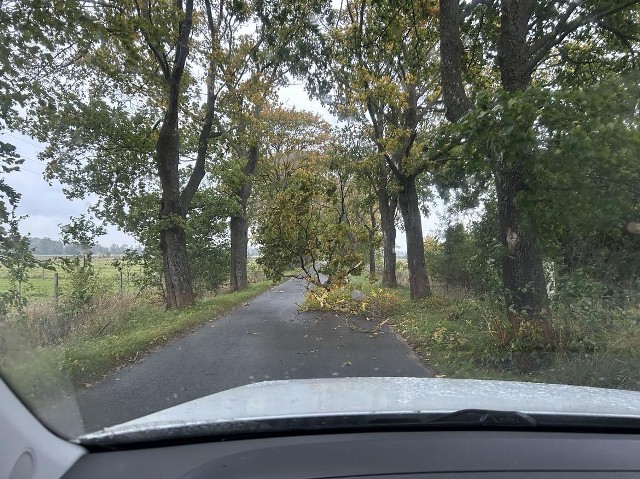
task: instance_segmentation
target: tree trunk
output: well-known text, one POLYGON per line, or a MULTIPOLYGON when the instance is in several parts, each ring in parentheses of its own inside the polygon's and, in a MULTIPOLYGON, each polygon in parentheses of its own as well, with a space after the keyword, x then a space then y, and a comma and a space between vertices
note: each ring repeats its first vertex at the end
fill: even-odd
MULTIPOLYGON (((522 174, 520 165, 527 161, 535 161, 535 152, 529 157, 517 157, 514 148, 508 148, 502 152, 502 161, 498 166, 496 174, 496 187, 500 234, 500 240, 505 247, 502 263, 502 274, 506 295, 507 314, 512 324, 518 327, 521 320, 543 320, 544 333, 551 337, 551 323, 545 319, 547 300, 546 285, 539 242, 536 234, 528 229, 524 229, 522 223, 523 217, 516 202, 517 194, 526 190, 526 179, 522 174)), ((528 66, 527 46, 527 36, 529 29, 529 22, 535 5, 535 1, 503 0, 501 4, 501 21, 497 60, 500 68, 501 84, 506 92, 515 92, 524 90, 531 85, 531 71, 528 66)), ((534 126, 524 121, 513 126, 522 132, 534 126)), ((536 146, 532 144, 530 149, 535 150, 536 146)))
POLYGON ((504 252, 502 260, 502 272, 508 317, 513 325, 517 327, 522 319, 535 319, 544 317, 547 301, 546 284, 542 262, 542 256, 537 237, 533 232, 525 230, 521 224, 521 214, 515 200, 518 193, 523 190, 524 186, 519 174, 511 168, 504 167, 496 175, 496 186, 498 209, 500 238, 504 248, 504 252))
POLYGON ((188 262, 185 233, 184 228, 178 225, 174 225, 174 227, 162 229, 160 233, 160 241, 163 254, 163 265, 166 303, 168 308, 173 308, 182 309, 192 305, 194 302, 194 298, 191 274, 188 262))
POLYGON ((377 228, 376 221, 375 210, 372 204, 370 207, 370 228, 368 232, 369 252, 369 274, 373 277, 376 273, 376 258, 375 237, 375 233, 377 228))
MULTIPOLYGON (((370 246, 369 251, 369 273, 372 278, 376 273, 376 250, 374 246, 370 246)), ((370 240, 373 240, 373 232, 369 232, 370 236, 370 240)))
POLYGON ((248 222, 245 217, 235 216, 230 218, 230 227, 231 255, 230 260, 231 264, 230 277, 230 287, 231 291, 240 291, 248 288, 247 262, 248 244, 248 222))
POLYGON ((431 295, 431 290, 426 268, 421 220, 418 198, 414 176, 409 176, 403 183, 402 188, 398 196, 398 200, 404 224, 407 243, 407 257, 409 274, 410 292, 411 299, 419 299, 427 297, 431 295))
POLYGON ((388 287, 397 287, 396 266, 396 252, 395 254, 396 238, 395 216, 397 200, 389 195, 385 188, 378 191, 378 198, 381 221, 380 225, 383 237, 383 273, 382 284, 388 287))
POLYGON ((520 90, 524 90, 530 86, 532 73, 527 51, 529 47, 527 40, 530 19, 536 4, 535 0, 501 0, 500 34, 498 38, 497 61, 500 71, 501 83, 505 91, 512 92, 520 90))
POLYGON ((186 237, 183 224, 184 216, 180 193, 180 181, 178 168, 179 157, 178 112, 179 83, 173 81, 170 85, 169 100, 162 126, 159 131, 156 147, 156 162, 162 190, 160 212, 160 245, 163 257, 163 269, 166 304, 168 308, 176 308, 181 309, 194 304, 194 296, 186 246, 186 237))
POLYGON ((460 0, 439 0, 440 54, 441 58, 440 67, 442 90, 446 118, 452 122, 456 122, 472 107, 466 94, 462 80, 462 59, 463 45, 460 35, 460 25, 461 21, 460 8, 460 0))
POLYGON ((248 246, 248 234, 249 222, 247 218, 247 213, 248 203, 252 189, 252 176, 256 169, 259 157, 259 149, 257 144, 249 148, 247 155, 247 162, 243 170, 244 178, 243 183, 235 193, 240 204, 240 214, 230 217, 230 241, 231 245, 230 268, 230 287, 231 291, 240 291, 248 288, 247 260, 248 246))

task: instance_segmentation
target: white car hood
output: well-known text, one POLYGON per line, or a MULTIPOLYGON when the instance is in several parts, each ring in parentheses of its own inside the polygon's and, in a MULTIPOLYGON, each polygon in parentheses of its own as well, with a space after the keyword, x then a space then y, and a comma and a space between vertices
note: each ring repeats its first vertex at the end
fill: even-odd
POLYGON ((255 383, 210 395, 80 437, 81 441, 147 430, 158 430, 175 427, 251 420, 371 414, 433 413, 446 413, 466 409, 483 409, 520 412, 532 414, 548 414, 631 417, 640 418, 640 392, 575 386, 504 381, 482 380, 389 377, 391 378, 343 378, 288 380, 255 383))

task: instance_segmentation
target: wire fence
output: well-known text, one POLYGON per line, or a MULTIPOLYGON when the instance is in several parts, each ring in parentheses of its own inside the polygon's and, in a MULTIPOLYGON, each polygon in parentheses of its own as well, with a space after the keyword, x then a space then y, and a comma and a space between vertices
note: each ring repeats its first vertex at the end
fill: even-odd
MULTIPOLYGON (((34 268, 27 271, 27 280, 22 286, 22 294, 27 298, 50 298, 57 297, 71 282, 71 275, 63 270, 59 263, 58 258, 51 258, 54 269, 42 268, 34 268)), ((136 271, 132 268, 127 270, 119 271, 112 263, 113 259, 103 258, 93 259, 93 267, 97 274, 99 286, 107 292, 123 292, 136 290, 137 286, 135 281, 136 271)), ((0 268, 0 292, 7 291, 15 287, 10 279, 9 272, 6 268, 0 268)))

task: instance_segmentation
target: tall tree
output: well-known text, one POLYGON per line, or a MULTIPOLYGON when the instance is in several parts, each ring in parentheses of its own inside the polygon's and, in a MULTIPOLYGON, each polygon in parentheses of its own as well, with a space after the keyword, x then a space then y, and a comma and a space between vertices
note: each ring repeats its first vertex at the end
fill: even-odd
POLYGON ((73 29, 79 36, 54 46, 52 70, 58 73, 44 81, 46 88, 38 97, 29 131, 50 145, 42 156, 48 163, 48 175, 66 184, 69 197, 98 196, 98 204, 92 209, 101 217, 131 232, 129 212, 137 207, 136 201, 155 191, 158 203, 155 224, 163 259, 163 270, 167 307, 183 308, 192 304, 194 299, 191 275, 187 255, 184 221, 193 198, 205 174, 205 164, 209 156, 216 97, 213 47, 218 43, 219 23, 211 0, 150 3, 123 0, 110 2, 88 2, 79 4, 73 29), (195 161, 187 180, 181 181, 180 162, 188 154, 195 155, 195 161), (200 89, 195 80, 203 76, 204 89, 200 89))
MULTIPOLYGON (((24 65, 46 63, 50 58, 49 51, 52 46, 50 35, 62 26, 55 18, 44 15, 30 2, 5 1, 0 4, 0 23, 3 27, 0 32, 0 133, 4 134, 16 128, 16 120, 19 116, 19 110, 29 98, 30 79, 23 69, 24 65)), ((17 235, 17 219, 13 212, 20 198, 20 193, 5 181, 5 175, 19 170, 24 161, 17 152, 16 147, 10 142, 3 139, 0 143, 0 167, 2 174, 0 181, 0 241, 6 240, 17 235)), ((37 88, 37 82, 33 82, 37 88)))
POLYGON ((327 154, 315 156, 302 167, 295 169, 288 178, 286 184, 277 191, 274 198, 264 209, 257 221, 256 238, 261 246, 261 255, 258 261, 265 269, 269 277, 280 278, 293 264, 302 269, 308 281, 326 292, 335 287, 342 287, 351 273, 360 272, 364 263, 363 247, 367 241, 366 229, 354 218, 357 187, 342 158, 331 151, 327 154))
POLYGON ((230 167, 234 171, 226 175, 231 192, 237 203, 230 216, 230 239, 231 243, 230 270, 230 287, 234 291, 248 288, 247 271, 247 254, 250 219, 248 211, 255 173, 266 145, 264 141, 266 132, 264 113, 275 106, 277 89, 287 83, 287 74, 295 69, 298 63, 296 50, 304 51, 309 31, 315 28, 311 19, 322 7, 322 2, 312 1, 300 2, 294 6, 286 2, 265 2, 261 0, 254 0, 240 3, 241 9, 234 1, 219 9, 222 20, 216 66, 218 70, 218 82, 222 91, 220 99, 223 116, 219 117, 218 127, 232 151, 230 167))
POLYGON ((536 114, 522 103, 523 94, 535 84, 564 81, 562 73, 572 68, 570 59, 577 49, 592 49, 599 53, 588 60, 606 63, 620 62, 622 56, 629 62, 634 34, 629 33, 629 19, 637 24, 637 0, 550 2, 537 2, 533 0, 492 0, 463 3, 458 0, 439 0, 441 79, 447 119, 456 123, 473 108, 482 108, 482 97, 495 96, 489 107, 500 104, 513 112, 519 107, 523 107, 508 118, 512 122, 502 130, 509 141, 495 144, 491 166, 498 207, 499 233, 504 249, 502 257, 502 274, 510 319, 516 323, 522 319, 540 318, 547 302, 547 297, 539 233, 523 209, 519 198, 531 188, 531 178, 527 175, 536 159, 538 147, 534 130, 536 114), (609 55, 602 44, 617 44, 617 52, 609 55), (604 40, 597 48, 592 38, 604 40))
MULTIPOLYGON (((55 44, 56 39, 64 35, 69 20, 51 14, 54 9, 52 5, 40 6, 39 2, 23 1, 6 1, 0 3, 0 88, 0 134, 7 133, 18 128, 17 120, 20 116, 20 112, 28 102, 33 91, 39 91, 40 85, 38 76, 34 80, 25 67, 36 70, 42 68, 52 61, 51 51, 55 44)), ((7 305, 20 308, 27 302, 22 288, 27 284, 31 267, 46 265, 35 259, 29 237, 20 233, 19 223, 22 218, 16 212, 21 194, 6 181, 6 175, 18 171, 25 161, 11 142, 0 140, 0 259, 0 265, 6 268, 11 286, 0 294, 0 314, 5 313, 7 305)), ((77 7, 61 2, 58 8, 67 10, 71 19, 77 7)))
MULTIPOLYGON (((378 150, 363 133, 362 129, 352 122, 347 122, 344 126, 337 128, 334 135, 338 141, 334 147, 335 155, 341 160, 337 164, 349 174, 353 176, 352 181, 353 185, 352 189, 350 209, 352 210, 352 217, 357 218, 367 231, 368 237, 367 243, 369 266, 369 275, 374 276, 377 271, 376 261, 377 253, 385 240, 381 237, 380 225, 379 201, 378 194, 380 190, 379 184, 380 174, 378 168, 380 164, 378 150)), ((383 276, 384 284, 394 286, 393 281, 385 281, 383 276)), ((395 279, 395 267, 391 272, 395 279)), ((395 239, 392 244, 395 248, 395 239)), ((395 259, 395 251, 392 252, 395 259)))
POLYGON ((430 287, 424 259, 421 217, 416 179, 429 167, 430 161, 417 153, 416 143, 419 136, 437 116, 437 57, 434 52, 437 46, 436 10, 430 1, 391 2, 346 1, 335 13, 335 25, 328 28, 326 43, 330 46, 328 53, 327 83, 334 85, 330 91, 331 103, 338 114, 355 119, 365 128, 378 150, 377 185, 378 206, 384 239, 385 269, 383 279, 386 284, 395 284, 395 218, 396 206, 400 209, 406 234, 411 298, 421 298, 430 295, 430 287))

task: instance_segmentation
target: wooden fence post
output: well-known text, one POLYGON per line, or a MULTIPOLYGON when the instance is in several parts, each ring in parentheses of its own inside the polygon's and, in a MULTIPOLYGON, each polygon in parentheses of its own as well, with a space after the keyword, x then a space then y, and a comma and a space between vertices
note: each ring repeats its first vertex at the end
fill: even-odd
POLYGON ((59 274, 58 272, 54 272, 54 276, 53 280, 54 286, 54 297, 57 299, 59 295, 59 274))
POLYGON ((123 273, 121 270, 119 273, 119 288, 121 294, 123 291, 123 273))

